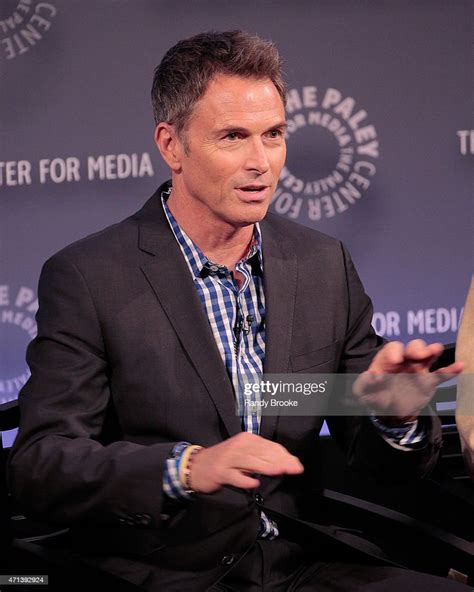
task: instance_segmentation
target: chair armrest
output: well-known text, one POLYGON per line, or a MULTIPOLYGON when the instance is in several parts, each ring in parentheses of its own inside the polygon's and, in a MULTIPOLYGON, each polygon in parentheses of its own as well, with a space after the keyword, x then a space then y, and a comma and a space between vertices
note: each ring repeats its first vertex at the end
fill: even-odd
POLYGON ((18 427, 20 419, 20 412, 18 402, 17 400, 13 400, 2 404, 0 404, 0 431, 7 431, 18 427))
POLYGON ((474 579, 474 542, 467 540, 444 529, 400 512, 354 496, 327 489, 323 491, 324 505, 330 516, 329 520, 334 519, 352 528, 357 529, 384 549, 388 556, 409 568, 446 576, 451 567, 474 579))

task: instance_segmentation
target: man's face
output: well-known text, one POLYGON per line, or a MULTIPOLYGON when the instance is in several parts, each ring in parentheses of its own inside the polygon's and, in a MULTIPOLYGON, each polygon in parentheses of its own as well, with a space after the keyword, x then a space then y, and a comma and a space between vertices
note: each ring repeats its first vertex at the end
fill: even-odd
POLYGON ((188 203, 194 207, 199 222, 225 223, 233 227, 241 227, 261 220, 265 215, 276 187, 286 154, 284 134, 285 128, 285 111, 281 98, 271 80, 218 75, 210 83, 203 97, 196 103, 184 134, 186 149, 181 151, 181 169, 174 178, 174 185, 179 192, 185 192, 188 203))

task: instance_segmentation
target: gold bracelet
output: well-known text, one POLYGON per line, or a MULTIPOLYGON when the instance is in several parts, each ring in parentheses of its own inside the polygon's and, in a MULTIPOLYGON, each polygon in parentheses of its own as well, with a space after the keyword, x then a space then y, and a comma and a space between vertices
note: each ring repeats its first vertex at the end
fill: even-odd
POLYGON ((183 486, 188 493, 194 492, 191 487, 190 482, 190 470, 191 462, 193 457, 198 451, 202 449, 202 446, 196 445, 189 445, 183 453, 179 466, 179 475, 180 481, 183 486))

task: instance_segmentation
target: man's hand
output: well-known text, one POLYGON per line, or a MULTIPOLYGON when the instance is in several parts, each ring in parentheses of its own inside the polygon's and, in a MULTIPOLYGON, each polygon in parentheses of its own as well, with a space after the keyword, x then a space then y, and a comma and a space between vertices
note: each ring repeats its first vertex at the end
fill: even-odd
POLYGON ((436 343, 428 345, 421 339, 411 341, 405 346, 399 342, 390 342, 381 349, 373 360, 368 370, 359 376, 354 384, 353 392, 359 402, 370 408, 381 416, 386 416, 390 421, 400 422, 416 419, 421 411, 430 401, 433 396, 438 385, 463 371, 463 363, 457 362, 430 373, 429 369, 436 359, 440 356, 444 349, 442 344, 436 343))
POLYGON ((270 476, 277 476, 285 474, 299 474, 304 471, 304 467, 296 456, 292 455, 281 445, 253 434, 243 432, 209 448, 203 448, 195 455, 190 468, 189 482, 193 490, 202 493, 212 493, 218 490, 224 485, 230 485, 244 489, 251 489, 259 486, 259 480, 251 475, 258 474, 270 476))

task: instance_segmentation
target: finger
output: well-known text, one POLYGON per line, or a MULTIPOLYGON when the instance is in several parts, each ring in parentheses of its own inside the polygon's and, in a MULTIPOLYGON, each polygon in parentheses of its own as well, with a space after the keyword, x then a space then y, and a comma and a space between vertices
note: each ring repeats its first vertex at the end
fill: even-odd
POLYGON ((246 456, 242 458, 232 467, 241 471, 254 473, 258 473, 269 476, 275 476, 285 474, 298 474, 303 472, 304 468, 298 458, 288 453, 281 457, 271 457, 263 458, 256 456, 246 456))
POLYGON ((444 350, 444 346, 440 343, 435 343, 428 345, 422 340, 414 340, 408 344, 405 350, 405 359, 402 371, 410 374, 417 373, 428 373, 433 363, 437 360, 444 350))
POLYGON ((391 372, 400 364, 404 361, 404 347, 402 343, 397 341, 393 341, 388 343, 377 353, 368 369, 368 372, 377 373, 391 372))
POLYGON ((251 476, 236 469, 232 470, 230 469, 224 484, 231 485, 239 488, 246 489, 254 489, 260 487, 260 481, 256 478, 251 476))
POLYGON ((405 355, 412 356, 418 356, 420 352, 424 352, 428 346, 424 340, 420 339, 415 339, 408 342, 405 347, 405 355))
POLYGON ((464 362, 460 361, 456 361, 448 366, 440 368, 433 372, 433 374, 451 374, 456 375, 462 372, 465 366, 464 362))
POLYGON ((430 374, 435 375, 436 379, 436 384, 438 385, 451 379, 458 375, 463 371, 464 367, 464 363, 459 361, 448 366, 438 369, 430 374))
POLYGON ((284 467, 284 474, 294 475, 304 473, 304 466, 296 456, 291 455, 291 458, 286 461, 284 467))
MULTIPOLYGON (((232 466, 243 468, 245 471, 248 467, 241 467, 239 462, 256 462, 258 460, 269 465, 275 465, 280 467, 280 473, 284 470, 301 472, 303 468, 298 458, 292 454, 282 445, 259 436, 255 436, 253 439, 241 438, 233 448, 234 459, 237 461, 232 462, 232 466)), ((260 471, 251 466, 250 470, 260 471)))
POLYGON ((441 355, 445 347, 440 343, 435 343, 428 345, 422 339, 417 339, 409 342, 405 348, 404 357, 407 362, 416 362, 431 363, 441 355))

